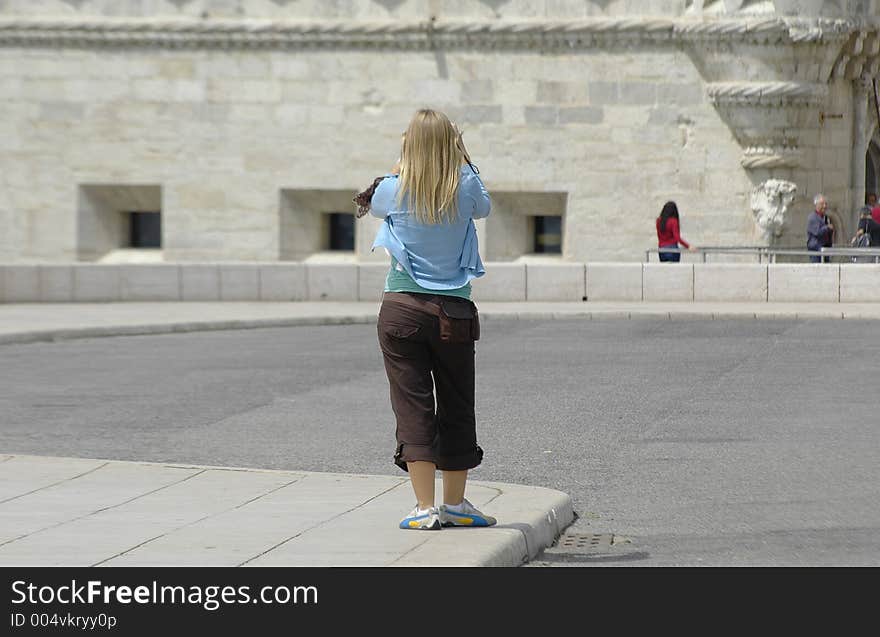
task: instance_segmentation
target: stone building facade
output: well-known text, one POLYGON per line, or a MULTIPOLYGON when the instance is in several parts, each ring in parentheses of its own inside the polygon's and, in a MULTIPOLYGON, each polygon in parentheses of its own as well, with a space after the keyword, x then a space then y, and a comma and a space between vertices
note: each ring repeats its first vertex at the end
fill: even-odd
POLYGON ((880 191, 880 142, 876 85, 880 67, 880 0, 0 0, 0 261, 382 261, 386 255, 369 252, 378 222, 368 217, 354 223, 354 246, 345 244, 353 194, 395 162, 401 133, 415 109, 428 105, 448 112, 464 129, 465 141, 494 199, 494 214, 477 225, 484 261, 544 259, 579 262, 643 260, 645 249, 656 245, 654 220, 666 199, 679 203, 684 236, 697 245, 801 245, 814 193, 826 193, 841 242, 850 237, 866 191, 880 191), (142 231, 159 245, 135 237, 142 231))

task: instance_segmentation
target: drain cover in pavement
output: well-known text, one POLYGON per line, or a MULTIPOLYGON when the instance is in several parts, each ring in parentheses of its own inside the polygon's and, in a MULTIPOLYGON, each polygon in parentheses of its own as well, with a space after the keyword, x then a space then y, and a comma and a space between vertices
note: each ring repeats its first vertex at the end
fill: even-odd
POLYGON ((583 553, 610 548, 615 541, 614 534, 565 534, 560 537, 557 545, 553 547, 554 551, 573 553, 583 553))

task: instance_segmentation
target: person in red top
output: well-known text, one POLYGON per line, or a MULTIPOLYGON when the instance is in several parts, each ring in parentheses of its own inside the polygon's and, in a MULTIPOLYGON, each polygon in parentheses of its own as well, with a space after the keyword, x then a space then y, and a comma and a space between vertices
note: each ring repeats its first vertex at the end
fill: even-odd
MULTIPOLYGON (((679 217, 677 206, 674 201, 668 201, 664 205, 660 214, 656 221, 656 225, 659 248, 679 248, 679 244, 691 251, 697 250, 687 242, 680 236, 679 217)), ((665 252, 661 251, 658 256, 661 262, 679 262, 681 255, 679 252, 665 252)))

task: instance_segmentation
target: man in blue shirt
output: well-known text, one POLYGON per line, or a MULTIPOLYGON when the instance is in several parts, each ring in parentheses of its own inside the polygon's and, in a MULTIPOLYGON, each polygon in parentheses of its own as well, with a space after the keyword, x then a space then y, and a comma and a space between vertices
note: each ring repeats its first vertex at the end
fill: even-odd
MULTIPOLYGON (((833 230, 833 225, 826 219, 827 201, 823 194, 817 194, 814 198, 815 212, 809 215, 807 226, 807 250, 812 251, 820 252, 822 247, 831 245, 831 241, 833 230)), ((811 263, 821 263, 822 257, 818 256, 810 256, 811 263)), ((824 257, 824 262, 829 262, 831 257, 824 257)))

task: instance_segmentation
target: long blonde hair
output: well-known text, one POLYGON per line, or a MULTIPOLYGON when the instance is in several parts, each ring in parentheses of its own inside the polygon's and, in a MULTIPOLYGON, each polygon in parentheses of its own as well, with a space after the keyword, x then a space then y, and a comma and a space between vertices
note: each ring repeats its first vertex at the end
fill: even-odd
POLYGON ((406 199, 411 211, 421 223, 436 224, 453 221, 458 215, 457 198, 461 165, 470 161, 461 139, 461 133, 444 113, 428 109, 421 109, 414 115, 403 137, 400 161, 399 186, 397 197, 398 205, 406 199))

